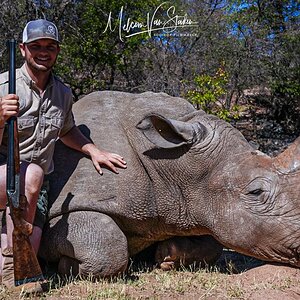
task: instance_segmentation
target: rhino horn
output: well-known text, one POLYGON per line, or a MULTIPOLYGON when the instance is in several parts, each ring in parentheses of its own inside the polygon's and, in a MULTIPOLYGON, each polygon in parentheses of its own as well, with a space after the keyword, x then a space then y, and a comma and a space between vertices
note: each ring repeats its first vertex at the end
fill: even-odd
POLYGON ((283 173, 290 173, 294 172, 299 171, 300 167, 300 137, 298 137, 286 150, 276 157, 274 159, 274 165, 276 169, 283 173))
POLYGON ((202 140, 206 135, 206 128, 202 124, 198 123, 191 123, 169 119, 159 115, 151 114, 139 122, 135 127, 143 132, 145 136, 149 141, 155 145, 160 148, 174 148, 179 147, 185 145, 191 145, 198 141, 202 140))

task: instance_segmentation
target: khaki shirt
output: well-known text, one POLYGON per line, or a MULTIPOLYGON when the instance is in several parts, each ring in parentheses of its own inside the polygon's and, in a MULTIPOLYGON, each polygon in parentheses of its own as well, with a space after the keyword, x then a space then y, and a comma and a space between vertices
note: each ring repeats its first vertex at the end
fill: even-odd
MULTIPOLYGON (((19 97, 20 107, 18 118, 19 144, 20 154, 20 160, 32 162, 42 167, 45 173, 48 174, 53 171, 53 156, 55 143, 58 138, 66 134, 75 124, 72 109, 73 100, 71 90, 55 77, 51 75, 49 83, 42 96, 27 72, 25 65, 16 70, 16 93, 19 97)), ((0 97, 8 94, 8 72, 0 74, 0 97)), ((6 155, 7 151, 6 144, 8 140, 5 132, 0 147, 0 154, 6 155)))

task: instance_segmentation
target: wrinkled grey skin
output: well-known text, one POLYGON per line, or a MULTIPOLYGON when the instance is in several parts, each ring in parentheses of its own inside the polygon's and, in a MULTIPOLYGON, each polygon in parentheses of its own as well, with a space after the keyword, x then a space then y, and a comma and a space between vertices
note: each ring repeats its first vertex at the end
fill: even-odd
POLYGON ((103 177, 97 174, 90 160, 78 153, 59 145, 55 155, 55 172, 51 178, 51 206, 49 222, 44 231, 40 255, 46 260, 59 262, 59 272, 87 275, 104 276, 114 275, 126 269, 129 258, 156 242, 179 236, 211 235, 222 244, 244 254, 267 260, 287 263, 299 267, 300 241, 300 204, 299 195, 300 185, 298 140, 276 159, 252 149, 241 133, 227 123, 194 108, 187 101, 164 94, 145 93, 141 94, 130 94, 118 92, 94 92, 74 105, 75 119, 81 130, 101 148, 123 155, 129 166, 117 175, 105 169, 103 177))

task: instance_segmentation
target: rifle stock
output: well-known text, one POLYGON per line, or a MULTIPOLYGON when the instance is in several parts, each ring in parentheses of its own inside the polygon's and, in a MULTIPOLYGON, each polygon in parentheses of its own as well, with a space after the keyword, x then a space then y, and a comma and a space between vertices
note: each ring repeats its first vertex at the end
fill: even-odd
MULTIPOLYGON (((13 234, 13 253, 15 286, 17 286, 29 282, 36 282, 44 279, 42 273, 40 266, 29 238, 34 227, 23 218, 23 212, 26 208, 27 202, 25 195, 20 195, 20 166, 19 145, 17 121, 17 117, 12 117, 7 120, 8 128, 8 147, 7 170, 7 184, 6 189, 8 204, 10 210, 10 214, 14 225, 13 234)), ((8 40, 9 60, 9 94, 16 94, 15 58, 16 44, 15 40, 8 40)))

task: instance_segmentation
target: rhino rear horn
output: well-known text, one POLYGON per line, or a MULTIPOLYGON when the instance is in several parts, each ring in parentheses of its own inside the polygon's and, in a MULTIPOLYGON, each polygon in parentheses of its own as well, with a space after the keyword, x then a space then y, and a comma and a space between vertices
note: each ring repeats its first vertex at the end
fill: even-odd
POLYGON ((191 123, 169 119, 159 115, 152 114, 148 116, 138 123, 136 127, 143 132, 146 138, 152 143, 158 147, 163 148, 174 148, 179 147, 185 145, 191 145, 197 141, 202 140, 206 133, 205 127, 199 123, 191 123))

